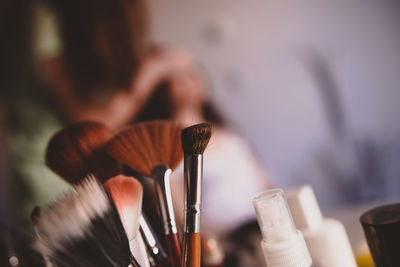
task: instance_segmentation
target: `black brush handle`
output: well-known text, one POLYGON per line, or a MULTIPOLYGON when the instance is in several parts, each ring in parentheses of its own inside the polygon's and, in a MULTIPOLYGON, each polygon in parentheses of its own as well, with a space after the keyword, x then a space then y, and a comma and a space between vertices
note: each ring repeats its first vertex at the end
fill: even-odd
POLYGON ((143 239, 148 254, 150 265, 153 267, 168 266, 167 257, 167 256, 164 250, 158 241, 158 240, 146 217, 142 215, 139 221, 140 225, 140 233, 143 239))

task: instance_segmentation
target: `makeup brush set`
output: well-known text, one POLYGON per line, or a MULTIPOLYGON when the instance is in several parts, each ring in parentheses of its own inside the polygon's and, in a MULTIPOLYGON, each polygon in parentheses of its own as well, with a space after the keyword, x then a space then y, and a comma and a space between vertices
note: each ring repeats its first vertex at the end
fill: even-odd
POLYGON ((35 234, 34 248, 42 255, 47 266, 111 266, 131 267, 142 266, 201 266, 201 241, 200 226, 203 153, 211 136, 211 124, 204 123, 185 128, 171 121, 151 121, 130 125, 114 136, 104 124, 88 121, 74 124, 63 129, 54 135, 48 143, 45 160, 48 167, 72 185, 74 189, 61 196, 54 202, 45 207, 35 209, 32 218, 35 234), (172 171, 183 161, 184 167, 184 223, 182 231, 176 221, 173 205, 170 178, 172 171), (147 204, 143 182, 143 179, 152 184, 155 198, 147 204), (155 231, 154 223, 162 226, 162 231, 155 231), (182 242, 178 232, 183 232, 182 242), (142 201, 145 208, 142 213, 142 201))

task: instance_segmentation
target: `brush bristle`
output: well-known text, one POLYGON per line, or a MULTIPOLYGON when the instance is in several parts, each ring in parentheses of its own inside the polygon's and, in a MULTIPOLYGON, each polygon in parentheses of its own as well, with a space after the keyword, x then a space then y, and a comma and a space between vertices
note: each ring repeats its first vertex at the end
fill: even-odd
POLYGON ((35 206, 33 210, 31 212, 30 216, 31 222, 35 225, 38 221, 40 217, 41 211, 40 207, 39 206, 35 206))
POLYGON ((120 173, 120 167, 117 161, 104 152, 103 147, 111 138, 112 134, 104 124, 91 121, 87 121, 73 124, 57 132, 49 141, 46 151, 45 159, 47 166, 71 184, 79 183, 86 176, 91 173, 95 174, 103 182, 107 179, 120 173))
POLYGON ((173 170, 177 167, 183 158, 183 154, 180 145, 180 138, 182 127, 176 123, 169 121, 151 121, 134 124, 126 128, 113 138, 106 146, 106 151, 113 157, 122 162, 139 173, 151 177, 151 171, 154 166, 162 164, 167 166, 173 170))
POLYGON ((182 130, 182 148, 185 154, 202 154, 206 148, 211 137, 212 128, 210 123, 202 123, 201 124, 197 124, 186 128, 182 130))
POLYGON ((122 266, 127 267, 132 260, 132 256, 129 247, 129 242, 127 238, 122 224, 119 217, 118 212, 103 187, 94 176, 86 178, 81 184, 76 185, 76 192, 70 191, 60 198, 53 204, 43 209, 40 217, 36 225, 36 229, 37 237, 34 244, 35 247, 52 266, 122 266))
POLYGON ((143 193, 143 187, 139 181, 132 177, 128 177, 123 175, 119 175, 109 179, 104 185, 113 200, 120 215, 121 220, 123 224, 129 240, 131 240, 135 238, 139 230, 139 219, 141 212, 143 193))

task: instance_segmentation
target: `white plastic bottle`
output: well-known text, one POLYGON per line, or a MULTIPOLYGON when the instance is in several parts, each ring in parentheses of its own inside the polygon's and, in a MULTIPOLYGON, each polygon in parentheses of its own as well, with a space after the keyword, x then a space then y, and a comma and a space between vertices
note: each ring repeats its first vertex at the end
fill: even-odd
POLYGON ((280 189, 273 189, 264 192, 254 197, 253 202, 257 216, 258 221, 263 237, 261 244, 268 267, 308 267, 312 266, 312 261, 301 232, 296 229, 291 216, 283 191, 280 189))
POLYGON ((355 259, 347 234, 343 225, 340 221, 333 219, 323 217, 311 186, 301 186, 303 187, 293 189, 286 192, 287 199, 296 227, 302 232, 312 259, 315 266, 322 267, 357 267, 355 259))

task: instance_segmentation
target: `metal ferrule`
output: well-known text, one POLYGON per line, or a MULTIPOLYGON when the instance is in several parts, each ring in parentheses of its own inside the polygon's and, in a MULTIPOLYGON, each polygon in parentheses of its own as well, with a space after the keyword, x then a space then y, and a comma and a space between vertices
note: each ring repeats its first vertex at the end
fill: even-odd
POLYGON ((201 154, 189 155, 184 154, 184 179, 185 201, 185 210, 184 231, 187 233, 196 233, 200 232, 200 223, 201 201, 202 174, 203 158, 201 154))
POLYGON ((155 189, 159 204, 160 211, 163 221, 164 226, 165 234, 169 234, 173 233, 174 234, 178 233, 173 207, 172 196, 171 192, 170 179, 170 175, 172 172, 172 170, 164 165, 157 165, 152 169, 152 174, 155 180, 155 189))

